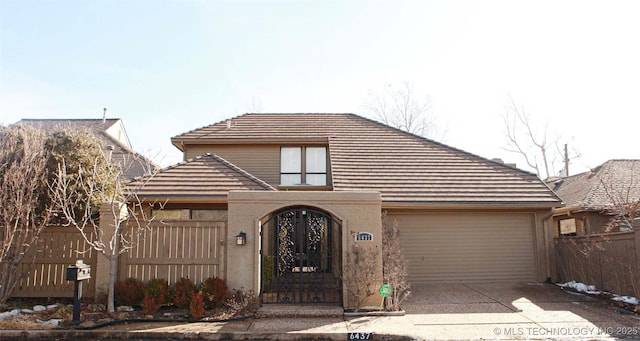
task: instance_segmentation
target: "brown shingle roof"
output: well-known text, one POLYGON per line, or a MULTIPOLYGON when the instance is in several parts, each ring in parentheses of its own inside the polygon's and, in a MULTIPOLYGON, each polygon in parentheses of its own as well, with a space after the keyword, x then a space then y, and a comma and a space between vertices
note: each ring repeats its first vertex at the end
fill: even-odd
POLYGON ((182 149, 184 145, 247 142, 257 143, 273 141, 324 140, 328 142, 334 191, 372 190, 381 192, 384 202, 472 203, 485 204, 533 204, 556 205, 560 203, 559 198, 535 175, 503 164, 497 163, 425 138, 414 135, 353 114, 247 114, 182 134, 171 139, 175 146, 182 149))
POLYGON ((124 178, 131 179, 138 176, 142 176, 149 173, 151 169, 160 168, 155 163, 130 148, 130 146, 124 144, 106 133, 107 130, 120 121, 120 119, 22 119, 16 124, 26 124, 37 128, 43 130, 46 134, 50 134, 59 129, 84 129, 92 133, 104 142, 104 148, 108 146, 113 147, 111 156, 114 161, 122 166, 124 178))
POLYGON ((600 166, 588 172, 583 173, 564 178, 549 184, 554 190, 563 200, 567 207, 572 207, 590 210, 598 210, 605 209, 617 203, 632 202, 640 199, 640 160, 609 160, 600 166))
POLYGON ((275 190, 273 187, 249 174, 231 163, 213 154, 205 154, 162 170, 149 179, 145 177, 136 179, 130 183, 130 187, 142 186, 136 191, 139 196, 147 198, 225 198, 230 190, 275 190))

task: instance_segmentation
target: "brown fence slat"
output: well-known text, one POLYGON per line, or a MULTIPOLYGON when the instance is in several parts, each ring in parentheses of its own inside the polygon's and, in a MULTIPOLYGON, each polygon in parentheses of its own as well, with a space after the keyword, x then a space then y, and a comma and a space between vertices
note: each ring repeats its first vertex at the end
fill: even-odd
POLYGON ((144 282, 157 278, 166 279, 171 285, 182 277, 188 277, 195 283, 199 283, 210 277, 223 277, 222 269, 223 269, 222 249, 219 244, 226 229, 226 222, 192 221, 172 221, 165 223, 154 223, 144 236, 144 240, 140 245, 129 252, 126 257, 121 257, 119 265, 120 269, 119 276, 120 280, 130 277, 136 278, 144 282))
MULTIPOLYGON (((65 276, 66 268, 74 264, 78 259, 95 268, 97 257, 97 253, 91 249, 82 236, 75 228, 69 227, 52 226, 46 228, 40 236, 36 248, 31 250, 20 267, 21 272, 25 274, 11 295, 15 297, 73 297, 73 283, 66 281, 65 276)), ((83 282, 83 292, 85 296, 93 296, 95 291, 93 280, 83 282)))
MULTIPOLYGON (((171 285, 181 277, 188 277, 198 284, 208 277, 220 277, 224 279, 224 248, 220 243, 224 238, 226 231, 226 222, 188 221, 175 221, 168 224, 153 223, 150 230, 145 232, 138 246, 120 256, 119 261, 118 279, 122 280, 129 277, 137 278, 145 282, 153 278, 167 279, 171 285)), ((66 268, 81 259, 92 267, 92 272, 96 274, 97 252, 87 244, 82 236, 75 228, 54 226, 47 228, 41 235, 36 248, 32 249, 30 254, 20 266, 20 271, 25 274, 13 292, 13 297, 73 297, 73 283, 65 280, 66 268)), ((92 298, 95 294, 95 281, 91 279, 83 282, 83 295, 92 298)))
POLYGON ((635 256, 640 252, 639 239, 636 235, 638 231, 620 233, 591 235, 576 237, 560 237, 555 239, 556 262, 559 282, 574 281, 595 285, 598 290, 603 290, 622 295, 628 295, 640 297, 640 258, 635 256))

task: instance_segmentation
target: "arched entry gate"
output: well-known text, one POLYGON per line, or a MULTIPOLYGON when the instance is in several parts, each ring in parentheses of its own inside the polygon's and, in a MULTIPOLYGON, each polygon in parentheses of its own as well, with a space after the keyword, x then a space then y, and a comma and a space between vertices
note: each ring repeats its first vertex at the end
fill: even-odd
POLYGON ((338 304, 342 303, 341 260, 341 223, 325 212, 306 207, 295 207, 274 213, 261 225, 262 247, 261 301, 266 304, 270 303, 307 304, 327 303, 338 304))

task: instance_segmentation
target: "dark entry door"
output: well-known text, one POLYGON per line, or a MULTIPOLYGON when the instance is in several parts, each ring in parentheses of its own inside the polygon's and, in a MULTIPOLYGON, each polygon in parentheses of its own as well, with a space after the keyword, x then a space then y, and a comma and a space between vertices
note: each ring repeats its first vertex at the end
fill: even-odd
POLYGON ((294 303, 298 304, 313 303, 341 303, 341 283, 339 274, 341 262, 340 257, 340 224, 329 215, 323 212, 307 208, 296 208, 279 212, 272 216, 263 226, 262 303, 294 303))

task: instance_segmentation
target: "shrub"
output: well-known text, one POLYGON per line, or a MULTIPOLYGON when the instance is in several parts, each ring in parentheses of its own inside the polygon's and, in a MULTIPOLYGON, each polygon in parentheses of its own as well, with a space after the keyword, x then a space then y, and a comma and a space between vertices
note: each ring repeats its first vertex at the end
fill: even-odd
POLYGON ((195 292, 195 286, 193 282, 188 278, 180 278, 171 288, 171 292, 172 302, 177 308, 184 309, 188 308, 191 300, 195 292))
POLYGON ((154 314, 160 309, 161 305, 167 302, 169 291, 169 286, 167 281, 163 279, 156 279, 154 278, 145 285, 144 292, 144 310, 145 314, 154 314))
POLYGON ((382 215, 382 247, 383 269, 383 281, 393 288, 393 294, 384 300, 385 304, 385 308, 389 311, 400 311, 400 305, 410 294, 410 284, 408 281, 408 263, 404 255, 399 239, 399 229, 397 221, 389 221, 386 211, 382 215))
POLYGON ((198 292, 199 293, 194 293, 192 298, 189 304, 189 308, 191 316, 194 318, 201 318, 204 314, 204 299, 202 293, 198 292))
POLYGON ((367 299, 375 294, 380 281, 377 269, 378 259, 380 252, 377 247, 360 247, 356 244, 347 254, 343 280, 344 285, 350 300, 349 305, 353 307, 356 313, 362 308, 367 301, 367 299))
POLYGON ((139 306, 143 303, 144 295, 144 284, 140 280, 133 278, 128 278, 123 281, 117 281, 114 286, 115 294, 115 303, 119 306, 123 305, 128 306, 139 306))
POLYGON ((228 288, 226 284, 222 279, 215 277, 211 278, 207 278, 202 284, 202 293, 204 301, 205 307, 208 309, 213 309, 221 306, 228 294, 228 288))
POLYGON ((240 289, 236 289, 225 302, 227 307, 229 308, 229 314, 232 316, 246 316, 253 315, 259 306, 259 301, 255 294, 251 291, 245 293, 240 289))

